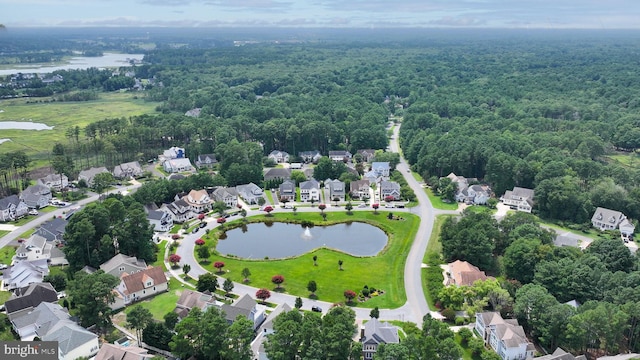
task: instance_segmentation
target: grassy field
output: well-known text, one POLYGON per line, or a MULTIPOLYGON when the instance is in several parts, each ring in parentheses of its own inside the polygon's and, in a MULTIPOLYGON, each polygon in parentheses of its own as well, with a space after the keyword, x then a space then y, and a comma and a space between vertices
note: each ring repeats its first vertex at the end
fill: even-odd
POLYGON ((12 264, 11 263, 12 259, 16 252, 16 247, 12 246, 6 246, 0 249, 0 263, 8 265, 12 264))
POLYGON ((432 232, 426 250, 424 259, 426 259, 426 254, 433 252, 433 253, 442 254, 442 245, 439 238, 441 230, 443 224, 446 219, 454 215, 440 215, 435 218, 432 232))
POLYGON ((152 313, 154 320, 162 321, 165 314, 169 312, 173 311, 180 296, 181 292, 184 288, 178 279, 171 279, 169 282, 169 288, 168 292, 163 293, 150 299, 141 301, 132 306, 128 306, 125 310, 127 314, 134 306, 140 305, 144 308, 147 308, 152 313))
MULTIPOLYGON (((341 212, 329 212, 325 223, 319 213, 277 214, 271 217, 259 216, 249 219, 253 221, 298 221, 305 220, 327 225, 349 221, 357 221, 366 222, 382 229, 389 235, 389 242, 380 255, 373 257, 356 257, 334 250, 322 248, 294 258, 279 260, 248 260, 212 255, 203 266, 215 271, 211 264, 216 261, 223 261, 225 265, 224 269, 230 271, 225 275, 238 282, 243 280, 241 273, 246 266, 252 272, 250 285, 256 287, 264 287, 272 290, 276 287, 271 283, 271 276, 278 274, 284 275, 285 282, 282 286, 286 293, 307 297, 309 293, 306 288, 308 282, 313 279, 318 284, 316 294, 319 300, 334 302, 344 302, 343 292, 348 289, 358 292, 366 285, 384 290, 384 294, 362 303, 353 302, 356 306, 367 307, 394 308, 403 305, 406 300, 402 275, 405 261, 419 224, 419 217, 409 214, 402 214, 403 220, 388 220, 386 212, 381 211, 377 215, 371 212, 356 212, 351 215, 341 212), (339 271, 338 260, 343 260, 343 271, 339 271), (317 266, 313 265, 313 255, 318 257, 317 266)), ((205 237, 208 246, 214 246, 214 231, 205 237)))
POLYGON ((443 202, 440 197, 432 193, 434 192, 429 188, 424 188, 424 190, 428 197, 433 207, 437 209, 446 210, 457 210, 458 208, 458 204, 454 202, 455 203, 451 203, 443 202))
POLYGON ((65 131, 70 127, 75 126, 83 127, 90 123, 108 118, 127 117, 136 115, 153 113, 158 103, 146 102, 140 98, 134 100, 135 93, 100 93, 100 99, 95 101, 77 102, 27 103, 30 99, 17 99, 3 100, 0 106, 0 121, 31 121, 55 127, 51 130, 2 130, 2 138, 9 138, 13 141, 5 142, 0 145, 0 153, 4 153, 23 150, 29 155, 43 159, 56 142, 66 143, 65 131))
POLYGON ((0 238, 10 233, 9 231, 1 230, 0 231, 0 238))
POLYGON ((607 157, 619 163, 624 166, 636 169, 640 168, 640 155, 636 153, 626 153, 624 154, 608 155, 607 157))

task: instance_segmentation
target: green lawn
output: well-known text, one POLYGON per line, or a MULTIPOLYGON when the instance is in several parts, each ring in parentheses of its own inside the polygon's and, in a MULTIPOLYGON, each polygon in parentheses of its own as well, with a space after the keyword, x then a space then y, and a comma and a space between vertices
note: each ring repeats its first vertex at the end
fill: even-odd
POLYGON ((12 293, 8 291, 0 291, 0 304, 3 304, 11 297, 12 293))
POLYGON ((68 143, 65 133, 68 128, 75 126, 82 128, 91 123, 108 118, 128 117, 137 115, 154 113, 157 103, 145 101, 142 97, 135 99, 136 93, 99 93, 100 99, 94 101, 76 102, 27 103, 31 98, 7 99, 2 100, 2 108, 4 112, 0 113, 0 121, 31 121, 53 126, 52 130, 35 131, 27 130, 3 130, 3 137, 12 139, 12 141, 3 143, 0 147, 0 153, 8 153, 23 150, 29 155, 45 161, 48 153, 56 142, 68 143))
POLYGON ((427 194, 430 201, 433 207, 437 209, 446 210, 457 210, 458 208, 458 204, 454 202, 455 203, 451 203, 443 202, 439 196, 436 196, 430 188, 424 188, 425 193, 427 194))
MULTIPOLYGON (((403 213, 404 221, 387 220, 387 212, 380 211, 377 215, 372 212, 354 212, 352 216, 342 212, 328 212, 326 223, 318 213, 299 213, 295 215, 288 213, 275 214, 271 217, 261 216, 252 217, 249 221, 256 222, 267 220, 284 221, 313 221, 317 224, 330 224, 348 221, 357 221, 366 222, 379 227, 389 235, 389 242, 380 255, 373 257, 356 257, 334 250, 322 248, 294 258, 278 260, 248 260, 212 255, 204 266, 214 270, 211 264, 216 261, 223 261, 225 265, 224 270, 230 270, 226 275, 236 282, 243 281, 241 270, 246 267, 252 272, 250 286, 272 289, 276 287, 270 282, 273 275, 280 274, 285 277, 284 289, 289 294, 307 297, 309 293, 305 287, 310 280, 316 281, 318 289, 316 293, 319 300, 334 302, 344 302, 343 292, 348 289, 358 292, 366 285, 384 290, 384 294, 362 303, 354 303, 358 306, 367 307, 394 308, 403 305, 406 300, 402 275, 405 261, 419 224, 419 218, 415 215, 403 213), (318 257, 318 266, 313 266, 313 255, 318 257), (338 260, 343 260, 343 271, 339 271, 338 260)), ((215 243, 213 238, 215 231, 204 237, 209 247, 215 243)))
POLYGON ((47 213, 52 212, 58 209, 57 207, 51 206, 47 206, 45 207, 37 210, 41 213, 47 213))
POLYGON ((19 238, 25 238, 25 239, 31 236, 36 230, 36 228, 31 228, 33 229, 30 229, 20 235, 19 238))
POLYGON ((427 259, 427 254, 433 252, 433 253, 442 254, 442 245, 439 238, 443 223, 448 218, 454 215, 440 215, 435 217, 433 228, 425 254, 423 262, 427 259))
POLYGON ((12 246, 6 246, 0 249, 0 263, 8 265, 12 264, 11 263, 12 259, 16 252, 16 247, 12 246))
POLYGON ((10 233, 10 231, 0 230, 0 238, 10 233))
POLYGON ((636 169, 640 168, 640 155, 637 153, 629 153, 625 154, 608 155, 607 157, 613 160, 626 167, 636 169))
POLYGON ((184 289, 183 284, 176 279, 171 279, 169 282, 169 291, 156 296, 150 299, 139 302, 126 308, 124 313, 128 313, 135 305, 140 305, 144 308, 147 308, 152 314, 155 320, 162 321, 165 314, 174 310, 182 290, 184 289))
POLYGON ((265 189, 264 193, 266 196, 269 204, 275 204, 273 200, 272 192, 268 189, 265 189))
POLYGON ((35 216, 31 215, 26 215, 26 216, 16 221, 10 223, 11 225, 18 226, 22 226, 26 224, 35 219, 35 216))

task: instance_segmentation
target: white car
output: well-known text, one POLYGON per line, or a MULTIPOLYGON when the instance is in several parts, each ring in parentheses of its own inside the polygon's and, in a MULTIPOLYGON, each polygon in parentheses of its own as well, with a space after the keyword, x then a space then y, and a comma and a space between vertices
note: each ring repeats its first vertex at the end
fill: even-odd
POLYGON ((0 263, 0 270, 3 270, 8 268, 8 265, 0 263))
POLYGON ((39 215, 39 213, 36 209, 32 209, 28 211, 29 215, 35 215, 35 216, 39 215))

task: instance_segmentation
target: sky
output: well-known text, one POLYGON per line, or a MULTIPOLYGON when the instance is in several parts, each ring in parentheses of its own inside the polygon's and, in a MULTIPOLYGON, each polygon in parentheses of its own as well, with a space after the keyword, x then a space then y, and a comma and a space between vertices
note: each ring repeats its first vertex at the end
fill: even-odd
POLYGON ((83 26, 102 27, 106 26, 191 27, 325 27, 383 28, 387 27, 502 28, 587 29, 640 29, 640 0, 404 0, 400 1, 390 0, 0 0, 0 23, 8 27, 76 27, 83 26))

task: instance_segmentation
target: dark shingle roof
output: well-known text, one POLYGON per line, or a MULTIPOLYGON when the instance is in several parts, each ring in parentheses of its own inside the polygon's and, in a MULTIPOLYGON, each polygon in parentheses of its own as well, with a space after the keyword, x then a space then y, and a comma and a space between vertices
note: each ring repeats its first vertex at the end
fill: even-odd
POLYGON ((56 291, 50 283, 34 283, 27 286, 16 290, 10 299, 5 302, 5 307, 8 313, 12 313, 21 310, 38 306, 41 302, 55 302, 58 300, 56 291))

